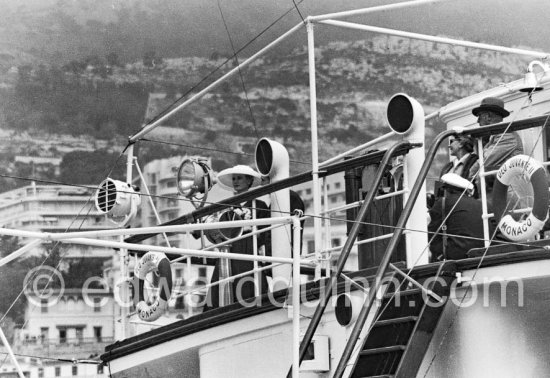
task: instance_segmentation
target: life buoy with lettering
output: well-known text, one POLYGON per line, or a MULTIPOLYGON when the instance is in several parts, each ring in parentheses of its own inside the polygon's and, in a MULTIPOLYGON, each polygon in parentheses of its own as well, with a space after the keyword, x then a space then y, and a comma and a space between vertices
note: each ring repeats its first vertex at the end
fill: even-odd
POLYGON ((139 261, 134 270, 134 274, 139 280, 138 291, 138 302, 136 307, 138 315, 141 320, 149 322, 157 320, 165 311, 172 291, 172 277, 170 263, 168 259, 164 253, 156 252, 147 252, 139 261), (159 279, 159 292, 155 300, 151 305, 144 301, 144 282, 146 275, 151 272, 158 273, 159 279))
POLYGON ((537 233, 541 231, 548 217, 549 195, 549 189, 545 170, 541 163, 534 159, 526 155, 517 155, 507 160, 500 168, 497 173, 493 189, 493 202, 494 212, 496 219, 500 219, 498 227, 504 236, 510 240, 515 241, 519 241, 532 240, 537 233), (523 177, 526 181, 530 181, 534 194, 534 198, 532 210, 528 217, 520 221, 516 221, 508 214, 504 215, 506 209, 508 188, 514 178, 523 177))

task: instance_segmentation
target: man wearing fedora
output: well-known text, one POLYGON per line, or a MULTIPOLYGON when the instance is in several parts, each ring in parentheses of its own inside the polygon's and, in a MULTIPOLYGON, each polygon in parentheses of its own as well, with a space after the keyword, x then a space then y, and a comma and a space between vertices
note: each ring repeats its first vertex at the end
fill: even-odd
MULTIPOLYGON (((517 132, 513 131, 497 135, 492 135, 484 145, 483 149, 484 165, 486 171, 498 169, 509 158, 523 153, 523 145, 520 137, 517 132)), ((500 123, 511 113, 504 108, 504 103, 501 99, 494 97, 487 97, 482 100, 480 105, 472 110, 473 115, 477 117, 479 126, 483 126, 500 123)), ((470 170, 470 177, 477 175, 479 168, 479 163, 475 163, 470 170)), ((488 188, 492 188, 491 184, 488 188)))

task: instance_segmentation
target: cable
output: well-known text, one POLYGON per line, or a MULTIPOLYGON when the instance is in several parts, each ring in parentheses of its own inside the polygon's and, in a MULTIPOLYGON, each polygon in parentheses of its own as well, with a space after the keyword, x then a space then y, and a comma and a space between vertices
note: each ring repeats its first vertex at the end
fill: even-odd
POLYGON ((221 7, 220 0, 218 0, 217 3, 220 14, 232 49, 234 58, 238 68, 238 72, 241 84, 245 95, 245 99, 256 135, 256 139, 259 139, 259 134, 257 129, 256 120, 253 113, 248 95, 248 94, 240 66, 237 53, 235 49, 233 41, 230 33, 221 7))
MULTIPOLYGON (((454 312, 450 322, 444 333, 440 343, 434 353, 426 370, 424 377, 428 374, 446 339, 450 330, 454 325, 458 315, 458 312, 461 308, 462 304, 469 292, 473 287, 472 283, 481 267, 482 263, 486 256, 489 248, 487 247, 480 259, 472 275, 472 278, 469 282, 471 283, 466 288, 462 297, 454 312)), ((550 119, 550 115, 548 115, 543 126, 542 127, 536 142, 529 153, 529 157, 533 156, 535 148, 547 127, 548 121, 550 119)), ((519 113, 517 111, 514 116, 503 133, 500 136, 488 155, 494 150, 505 134, 519 113)), ((493 233, 490 240, 492 242, 498 231, 498 226, 493 233)), ((530 99, 530 93, 524 103, 520 105, 519 110, 524 106, 526 101, 530 99)), ((506 211, 510 203, 508 201, 504 211, 506 211)), ((475 175, 473 179, 478 175, 479 170, 475 175)), ((525 170, 526 166, 522 168, 525 170)))
MULTIPOLYGON (((170 105, 156 116, 144 125, 142 127, 146 127, 153 123, 164 115, 170 111, 183 99, 191 93, 203 83, 211 77, 230 61, 235 59, 235 55, 243 51, 258 39, 281 20, 296 8, 292 7, 276 19, 259 33, 239 49, 238 49, 234 55, 226 59, 226 60, 200 80, 198 83, 193 86, 170 105)), ((300 0, 298 3, 299 4, 306 0, 300 0)))
POLYGON ((306 21, 303 16, 300 10, 299 9, 298 5, 295 0, 292 0, 294 6, 301 19, 305 26, 306 22, 306 21))
MULTIPOLYGON (((60 266, 68 251, 59 255, 59 260, 55 268, 51 273, 45 286, 42 290, 42 295, 49 286, 52 281, 53 276, 60 266)), ((53 245, 49 253, 47 253, 38 267, 39 268, 43 267, 48 258, 56 251, 61 242, 57 240, 53 245)), ((2 322, 26 290, 26 286, 24 286, 19 293, 6 312, 0 320, 2 322)), ((68 226, 65 231, 70 230, 72 226, 77 220, 81 213, 89 203, 93 196, 94 195, 90 195, 87 202, 81 208, 78 214, 74 216, 71 222, 68 226)), ((127 145, 120 154, 108 172, 107 177, 111 174, 116 165, 125 152, 129 145, 127 145)), ((39 272, 39 269, 35 269, 33 274, 27 282, 27 285, 34 281, 39 272)), ((80 230, 86 218, 84 217, 77 229, 80 230)), ((30 318, 27 316, 23 324, 23 329, 30 318)), ((3 366, 8 356, 0 363, 0 367, 3 366)), ((31 311, 35 311, 39 306, 35 306, 31 311)), ((87 214, 88 216, 92 208, 90 207, 87 214)))

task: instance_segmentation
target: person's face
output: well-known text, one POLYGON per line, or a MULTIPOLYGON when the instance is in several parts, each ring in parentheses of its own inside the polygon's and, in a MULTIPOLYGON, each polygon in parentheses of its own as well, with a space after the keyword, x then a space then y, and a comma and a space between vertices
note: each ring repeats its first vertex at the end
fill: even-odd
POLYGON ((478 114, 478 125, 483 126, 502 122, 503 118, 502 116, 498 114, 491 111, 480 111, 478 114))
POLYGON ((451 156, 457 156, 458 153, 462 146, 459 140, 454 138, 450 138, 449 141, 449 151, 451 156))
POLYGON ((232 180, 233 188, 236 193, 240 193, 244 192, 248 190, 252 183, 253 178, 247 175, 237 174, 233 174, 232 176, 232 180))

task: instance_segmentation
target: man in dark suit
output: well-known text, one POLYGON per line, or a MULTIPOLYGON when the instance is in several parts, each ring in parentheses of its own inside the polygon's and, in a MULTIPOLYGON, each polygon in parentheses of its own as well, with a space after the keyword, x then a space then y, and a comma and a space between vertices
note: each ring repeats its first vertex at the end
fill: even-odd
POLYGON ((430 249, 432 256, 432 261, 447 259, 462 259, 467 257, 468 249, 484 247, 483 234, 482 207, 480 201, 471 197, 474 187, 472 183, 455 173, 447 173, 440 178, 443 195, 437 199, 429 211, 430 221, 428 228, 430 241, 430 249))

